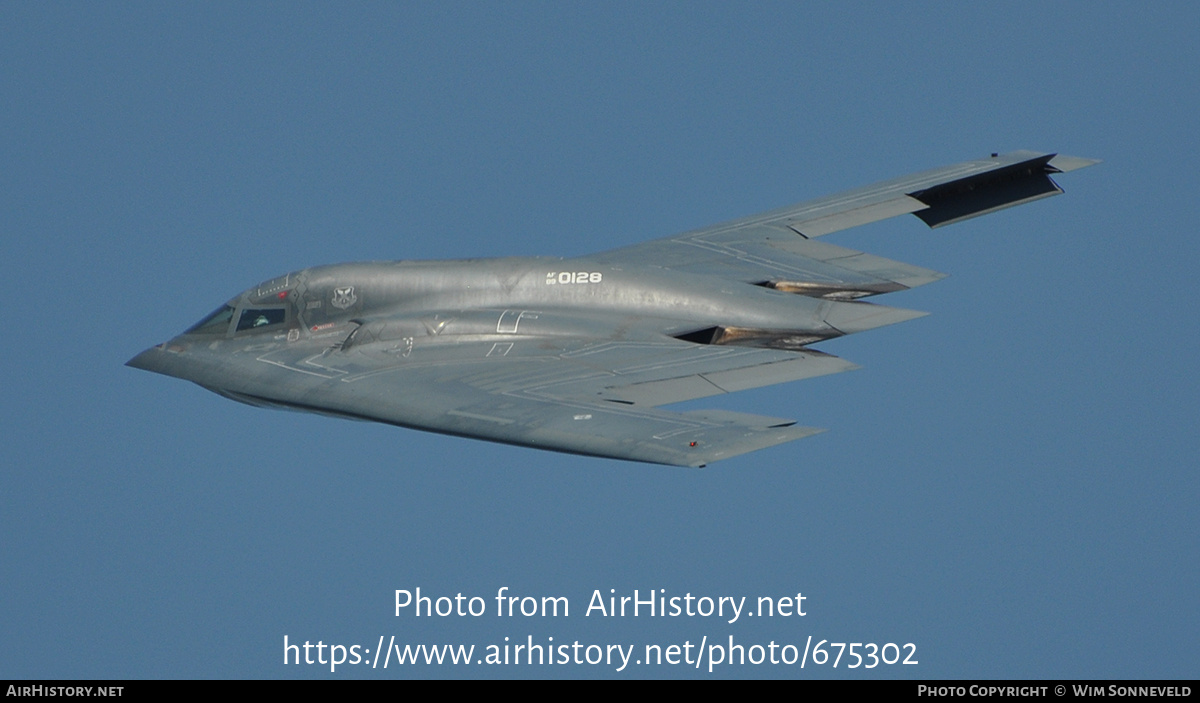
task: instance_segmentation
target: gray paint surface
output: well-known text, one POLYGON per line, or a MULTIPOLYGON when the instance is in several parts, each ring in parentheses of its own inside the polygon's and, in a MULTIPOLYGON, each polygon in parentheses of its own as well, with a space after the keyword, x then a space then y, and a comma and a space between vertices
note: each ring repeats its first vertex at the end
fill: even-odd
POLYGON ((911 319, 924 314, 857 300, 933 282, 942 274, 817 241, 812 238, 910 212, 934 228, 1063 192, 1049 176, 1094 164, 1090 159, 1020 151, 927 171, 663 239, 574 259, 522 258, 342 264, 293 272, 249 288, 189 331, 132 358, 128 365, 189 380, 220 394, 253 405, 314 412, 569 453, 693 467, 819 433, 785 419, 719 410, 671 412, 657 406, 848 370, 854 365, 811 348, 813 343, 911 319))

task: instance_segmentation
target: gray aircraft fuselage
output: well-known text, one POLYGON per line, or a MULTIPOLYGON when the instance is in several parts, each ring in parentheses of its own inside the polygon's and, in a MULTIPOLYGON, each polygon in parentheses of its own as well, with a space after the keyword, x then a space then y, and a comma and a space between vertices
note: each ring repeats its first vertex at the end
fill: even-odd
MULTIPOLYGON (((278 348, 349 351, 369 334, 371 341, 403 340, 407 360, 420 361, 426 354, 446 354, 461 344, 507 343, 519 338, 587 338, 625 341, 666 339, 717 326, 766 332, 775 346, 788 348, 918 316, 924 313, 784 293, 772 288, 702 275, 676 272, 651 265, 602 265, 587 260, 532 257, 441 261, 362 262, 316 267, 288 274, 248 289, 225 304, 232 312, 225 326, 188 331, 135 357, 128 365, 189 380, 226 395, 242 394, 287 402, 299 399, 295 382, 282 394, 258 358, 278 348), (282 310, 281 320, 239 330, 236 323, 254 310, 282 310)), ((420 428, 421 408, 413 407, 412 426, 420 428)))
POLYGON ((304 269, 251 287, 182 334, 134 357, 128 365, 195 382, 221 395, 253 405, 314 412, 557 451, 694 467, 819 432, 782 419, 718 410, 670 412, 658 406, 853 369, 854 365, 809 347, 812 343, 924 315, 858 300, 939 280, 937 272, 816 241, 827 233, 908 213, 934 228, 1063 192, 1048 176, 1092 165, 1092 160, 1033 152, 1015 152, 926 171, 719 225, 578 258, 516 258, 352 263, 304 269))

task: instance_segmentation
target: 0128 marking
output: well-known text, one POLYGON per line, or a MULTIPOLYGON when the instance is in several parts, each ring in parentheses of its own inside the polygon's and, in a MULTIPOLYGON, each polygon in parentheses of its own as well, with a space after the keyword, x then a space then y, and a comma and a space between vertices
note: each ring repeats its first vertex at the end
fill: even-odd
POLYGON ((602 272, 584 272, 547 272, 545 284, 549 285, 558 284, 573 284, 600 283, 602 280, 602 272))

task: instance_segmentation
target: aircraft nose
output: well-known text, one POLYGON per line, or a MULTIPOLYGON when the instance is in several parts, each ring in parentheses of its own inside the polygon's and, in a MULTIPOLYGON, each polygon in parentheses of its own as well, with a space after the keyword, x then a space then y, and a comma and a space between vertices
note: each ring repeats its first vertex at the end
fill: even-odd
POLYGON ((163 374, 171 375, 167 368, 170 362, 169 357, 175 355, 168 352, 166 343, 149 348, 127 361, 125 365, 130 367, 163 374))
POLYGON ((162 352, 158 347, 152 347, 140 353, 126 362, 126 366, 144 370, 153 371, 155 368, 155 357, 162 352))

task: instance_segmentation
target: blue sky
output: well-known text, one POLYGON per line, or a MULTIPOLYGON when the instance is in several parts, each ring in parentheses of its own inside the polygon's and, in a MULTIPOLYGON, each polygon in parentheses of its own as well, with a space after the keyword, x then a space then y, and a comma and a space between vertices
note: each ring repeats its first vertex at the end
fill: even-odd
POLYGON ((1200 10, 1182 3, 935 3, 73 4, 7 3, 0 11, 0 244, 6 285, 5 465, 0 475, 0 676, 21 678, 250 677, 624 677, 1195 678, 1200 568, 1196 345, 1197 135, 1200 10), (1020 148, 1105 159, 1102 165, 1059 178, 1068 194, 932 232, 910 217, 832 235, 829 241, 949 273, 950 279, 881 300, 931 316, 821 345, 863 370, 701 401, 694 405, 788 417, 830 432, 693 471, 553 454, 373 425, 242 407, 188 384, 122 366, 132 355, 179 332, 241 289, 290 270, 336 261, 582 254, 653 238, 930 167, 1020 148), (338 668, 283 666, 284 638, 375 648, 380 635, 415 644, 555 643, 665 645, 733 638, 739 643, 914 642, 919 665, 859 669, 745 665, 715 670, 640 666, 338 668), (804 593, 804 619, 584 618, 594 590, 756 598, 804 593), (436 594, 567 596, 573 611, 564 619, 394 617, 394 589, 436 594))

